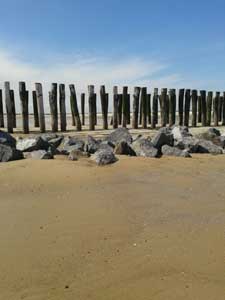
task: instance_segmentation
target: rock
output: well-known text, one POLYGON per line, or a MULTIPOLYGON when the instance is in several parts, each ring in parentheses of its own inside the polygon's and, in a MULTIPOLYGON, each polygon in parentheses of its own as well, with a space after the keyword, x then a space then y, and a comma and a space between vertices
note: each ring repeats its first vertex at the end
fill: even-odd
POLYGON ((49 139, 48 142, 52 147, 57 148, 59 147, 63 139, 62 135, 61 137, 57 137, 52 139, 49 139))
POLYGON ((127 142, 123 141, 122 141, 115 145, 114 153, 118 155, 123 155, 136 156, 136 153, 135 152, 127 142))
POLYGON ((170 156, 182 157, 189 158, 191 157, 190 153, 186 150, 182 150, 175 147, 167 146, 169 145, 164 145, 161 150, 163 155, 170 156))
POLYGON ((84 151, 85 142, 76 137, 66 137, 64 140, 63 146, 62 146, 64 151, 68 152, 69 153, 73 150, 77 150, 84 151))
POLYGON ((24 152, 30 152, 40 150, 45 150, 47 151, 49 147, 49 143, 41 138, 43 137, 37 136, 39 137, 31 137, 23 139, 21 137, 17 142, 16 148, 21 151, 24 152))
POLYGON ((76 161, 80 158, 86 158, 90 157, 90 154, 86 152, 83 152, 79 150, 72 150, 69 155, 68 158, 68 159, 72 161, 76 161))
MULTIPOLYGON (((46 133, 38 135, 44 140, 48 142, 51 140, 56 139, 59 137, 56 133, 46 133)), ((60 137, 63 138, 63 136, 60 137)))
POLYGON ((199 140, 198 144, 197 153, 210 153, 215 155, 222 154, 223 154, 223 150, 222 147, 220 147, 214 144, 213 142, 205 140, 199 140))
POLYGON ((219 130, 215 128, 209 128, 208 130, 208 134, 212 136, 221 136, 221 134, 219 130))
POLYGON ((16 146, 16 139, 8 133, 0 130, 0 144, 8 145, 15 148, 16 146))
MULTIPOLYGON (((154 147, 160 150, 161 150, 161 147, 165 145, 173 146, 174 142, 173 134, 169 131, 168 130, 166 134, 163 130, 159 130, 159 132, 153 137, 152 141, 151 141, 154 147)), ((164 129, 165 131, 167 130, 165 129, 164 129)))
POLYGON ((53 159, 54 159, 54 157, 51 152, 50 152, 43 150, 39 150, 31 152, 30 151, 30 155, 26 157, 28 158, 28 157, 32 159, 38 160, 53 159))
POLYGON ((112 151, 104 149, 105 150, 99 150, 96 152, 95 153, 92 158, 99 166, 101 165, 105 165, 114 163, 118 160, 117 159, 112 151))
POLYGON ((98 141, 91 136, 89 136, 88 135, 87 140, 85 144, 85 151, 91 154, 94 154, 99 148, 99 144, 100 146, 101 141, 98 141))
POLYGON ((122 141, 124 141, 128 143, 128 144, 132 143, 132 138, 131 134, 130 134, 128 129, 124 128, 119 128, 115 130, 105 139, 115 145, 122 141))
POLYGON ((106 150, 113 151, 115 147, 114 144, 113 144, 109 141, 102 141, 99 145, 98 150, 106 150))
POLYGON ((11 147, 10 145, 2 144, 0 144, 0 162, 6 162, 10 161, 19 160, 24 158, 23 153, 15 148, 16 147, 11 147))
POLYGON ((182 139, 174 142, 174 146, 182 150, 187 150, 191 153, 197 153, 198 147, 198 145, 199 139, 198 139, 194 137, 183 137, 182 139))
POLYGON ((155 148, 152 143, 150 139, 148 138, 141 138, 132 143, 132 148, 135 152, 137 156, 149 157, 153 157, 155 158, 160 156, 160 152, 159 149, 155 148))
POLYGON ((173 136, 174 140, 180 141, 178 140, 180 140, 184 137, 192 136, 190 132, 189 131, 188 127, 184 126, 174 126, 172 129, 171 134, 172 132, 173 136))

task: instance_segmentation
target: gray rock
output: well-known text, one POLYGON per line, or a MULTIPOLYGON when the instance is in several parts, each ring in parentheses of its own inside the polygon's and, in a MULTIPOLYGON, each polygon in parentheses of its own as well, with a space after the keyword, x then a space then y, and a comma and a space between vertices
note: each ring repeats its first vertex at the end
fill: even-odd
POLYGON ((198 148, 198 145, 199 139, 198 139, 194 137, 183 137, 182 139, 174 142, 174 146, 182 150, 187 150, 191 153, 197 153, 198 151, 197 152, 198 148))
POLYGON ((104 165, 115 163, 117 160, 117 159, 112 151, 108 150, 104 150, 106 149, 102 150, 98 150, 97 153, 96 151, 92 158, 99 166, 104 165))
POLYGON ((85 151, 91 154, 94 154, 99 148, 100 143, 102 142, 95 139, 91 136, 89 136, 88 135, 87 140, 85 144, 85 151))
POLYGON ((222 147, 220 147, 216 145, 212 142, 207 140, 199 140, 198 144, 197 153, 210 153, 215 155, 222 154, 223 154, 223 150, 222 147))
MULTIPOLYGON (((151 142, 152 142, 153 146, 158 149, 161 150, 161 147, 165 145, 173 146, 174 142, 173 134, 169 131, 166 133, 162 130, 160 130, 153 138, 151 142)), ((163 130, 167 131, 166 129, 163 130)))
POLYGON ((19 160, 24 158, 23 153, 15 148, 16 147, 11 147, 10 145, 2 144, 0 144, 0 162, 6 162, 10 161, 19 160))
POLYGON ((16 139, 8 133, 0 130, 0 144, 8 145, 15 148, 16 146, 16 139))
POLYGON ((182 157, 189 158, 191 157, 190 153, 186 150, 182 150, 175 147, 167 146, 169 145, 164 145, 161 150, 163 155, 167 156, 171 156, 182 157))
POLYGON ((60 137, 52 138, 54 139, 49 139, 48 142, 52 147, 57 148, 59 147, 63 139, 63 138, 61 135, 60 137))
POLYGON ((126 141, 128 144, 132 143, 132 138, 131 134, 130 134, 128 129, 124 128, 119 128, 115 130, 105 139, 115 145, 122 141, 126 141))
POLYGON ((39 150, 31 152, 30 151, 30 155, 26 157, 28 158, 28 157, 32 159, 38 160, 53 159, 54 159, 54 157, 51 152, 50 152, 43 150, 39 150))
POLYGON ((182 138, 185 137, 192 136, 190 132, 189 131, 188 127, 184 126, 174 126, 172 129, 171 134, 172 132, 174 140, 178 140, 177 141, 184 139, 182 138))
POLYGON ((66 137, 64 140, 64 142, 62 146, 62 149, 67 152, 69 153, 73 150, 77 150, 84 151, 85 142, 82 140, 76 137, 66 137))
POLYGON ((114 144, 113 144, 109 141, 102 141, 99 145, 98 150, 106 150, 113 151, 115 147, 114 144))
MULTIPOLYGON (((58 139, 56 138, 60 137, 55 133, 46 133, 38 135, 44 140, 48 142, 51 140, 58 139)), ((64 136, 60 136, 62 139, 63 137, 64 136)))
POLYGON ((17 142, 16 148, 21 151, 24 152, 30 152, 40 150, 45 150, 47 151, 49 147, 49 143, 47 141, 43 140, 43 138, 39 136, 35 137, 31 137, 23 139, 21 137, 17 142))
POLYGON ((151 157, 155 158, 160 156, 160 150, 154 147, 150 139, 146 138, 141 138, 132 143, 132 148, 135 152, 137 156, 150 157, 151 157))
POLYGON ((219 130, 215 128, 209 128, 208 130, 208 134, 212 136, 221 136, 221 134, 219 130))
POLYGON ((86 152, 83 152, 79 150, 72 150, 69 155, 68 158, 68 159, 72 161, 76 161, 81 158, 86 158, 90 157, 90 154, 86 152))
POLYGON ((123 141, 122 141, 117 144, 116 145, 114 151, 115 154, 120 155, 136 156, 136 153, 135 152, 127 142, 123 141))

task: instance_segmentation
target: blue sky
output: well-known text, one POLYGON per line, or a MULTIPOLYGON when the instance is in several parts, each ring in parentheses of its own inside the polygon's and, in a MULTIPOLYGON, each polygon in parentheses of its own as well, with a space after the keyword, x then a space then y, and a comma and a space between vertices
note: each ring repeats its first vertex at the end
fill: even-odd
POLYGON ((113 84, 145 85, 151 88, 158 87, 179 88, 179 87, 220 90, 225 89, 225 0, 219 0, 168 0, 160 1, 142 0, 136 1, 120 0, 97 0, 93 1, 67 0, 9 0, 5 1, 0 0, 1 5, 0 28, 0 81, 10 80, 14 86, 20 80, 26 80, 30 86, 37 80, 48 84, 55 82, 75 83, 80 90, 85 89, 88 84, 105 84, 111 88, 113 84))

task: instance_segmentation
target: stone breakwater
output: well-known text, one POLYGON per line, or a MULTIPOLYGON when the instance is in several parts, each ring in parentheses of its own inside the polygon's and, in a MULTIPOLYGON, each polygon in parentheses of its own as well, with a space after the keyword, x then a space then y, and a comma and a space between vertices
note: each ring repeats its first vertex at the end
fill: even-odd
POLYGON ((15 138, 8 133, 0 130, 0 162, 6 162, 23 159, 54 159, 54 155, 63 155, 67 156, 69 160, 74 161, 81 159, 90 159, 96 162, 97 165, 105 165, 114 163, 119 160, 118 155, 136 156, 152 158, 159 158, 163 156, 173 156, 187 158, 191 158, 193 153, 207 153, 215 155, 225 154, 225 134, 214 128, 210 128, 203 133, 193 136, 189 131, 188 127, 181 127, 175 126, 173 127, 163 127, 152 137, 145 137, 141 135, 131 135, 128 129, 124 128, 117 129, 111 133, 106 137, 102 139, 97 139, 90 135, 86 138, 80 138, 76 136, 65 136, 60 134, 48 133, 32 136, 25 138, 15 138))

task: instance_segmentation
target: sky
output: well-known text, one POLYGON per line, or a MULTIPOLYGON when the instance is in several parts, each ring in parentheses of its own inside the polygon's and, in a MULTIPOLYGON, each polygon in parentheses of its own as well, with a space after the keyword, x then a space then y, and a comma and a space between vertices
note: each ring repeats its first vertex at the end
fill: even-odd
POLYGON ((18 89, 18 81, 27 81, 27 89, 34 89, 34 82, 42 82, 47 101, 47 95, 51 82, 66 83, 74 83, 78 92, 87 91, 88 84, 94 84, 98 90, 100 84, 105 84, 109 92, 113 85, 128 85, 132 92, 133 86, 147 86, 150 91, 155 87, 202 89, 224 91, 225 85, 225 0, 157 0, 141 0, 137 1, 129 0, 37 0, 0 0, 1 9, 0 24, 0 89, 5 81, 10 81, 12 88, 18 89))

